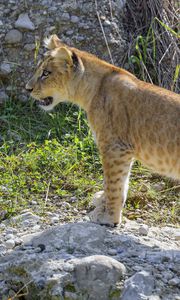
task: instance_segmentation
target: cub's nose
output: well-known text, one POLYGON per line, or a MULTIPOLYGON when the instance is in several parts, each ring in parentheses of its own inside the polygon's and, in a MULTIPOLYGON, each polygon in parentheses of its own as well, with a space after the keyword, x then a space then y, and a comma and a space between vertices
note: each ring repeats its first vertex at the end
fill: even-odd
POLYGON ((28 92, 32 92, 33 90, 33 88, 27 84, 26 84, 25 88, 28 92))

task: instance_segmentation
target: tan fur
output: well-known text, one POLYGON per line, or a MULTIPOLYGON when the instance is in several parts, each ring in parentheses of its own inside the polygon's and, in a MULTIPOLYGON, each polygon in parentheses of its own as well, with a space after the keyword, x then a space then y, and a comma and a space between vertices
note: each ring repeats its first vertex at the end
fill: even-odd
POLYGON ((44 107, 45 111, 51 109, 60 102, 67 100, 81 106, 86 111, 91 128, 95 135, 97 144, 102 158, 104 177, 105 193, 100 197, 105 206, 99 205, 94 220, 103 223, 111 223, 118 224, 121 220, 121 215, 123 206, 125 202, 128 186, 128 180, 131 167, 134 158, 141 160, 144 164, 163 175, 166 175, 176 179, 180 179, 180 96, 167 90, 139 80, 132 74, 122 69, 109 64, 88 53, 79 50, 75 48, 71 48, 61 43, 57 36, 53 35, 46 41, 46 45, 50 50, 44 60, 37 69, 34 75, 27 85, 27 89, 33 89, 32 96, 37 99, 42 99, 48 96, 52 96, 54 100, 53 104, 48 107, 44 107), (40 78, 43 69, 47 69, 52 72, 45 80, 40 78))

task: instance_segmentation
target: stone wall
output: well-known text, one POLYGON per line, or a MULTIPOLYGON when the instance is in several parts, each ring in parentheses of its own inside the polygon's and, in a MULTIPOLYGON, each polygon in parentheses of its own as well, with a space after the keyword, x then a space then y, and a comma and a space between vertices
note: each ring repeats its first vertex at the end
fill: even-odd
POLYGON ((124 31, 122 22, 125 0, 98 0, 97 3, 93 0, 62 0, 58 1, 48 0, 8 0, 10 1, 2 0, 0 6, 0 37, 1 41, 0 54, 0 81, 1 85, 0 96, 0 103, 8 96, 20 98, 22 100, 26 100, 26 94, 24 89, 25 83, 32 73, 34 64, 43 51, 42 45, 42 41, 45 36, 55 33, 65 42, 78 48, 89 51, 108 61, 111 61, 100 24, 101 22, 115 64, 120 66, 127 48, 126 35, 124 31))

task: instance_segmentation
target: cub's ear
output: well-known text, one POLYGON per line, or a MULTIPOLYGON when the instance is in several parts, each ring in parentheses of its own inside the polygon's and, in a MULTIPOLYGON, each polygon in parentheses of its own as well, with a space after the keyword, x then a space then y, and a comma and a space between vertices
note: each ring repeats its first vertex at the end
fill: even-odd
POLYGON ((46 37, 44 40, 44 44, 45 48, 52 50, 59 47, 65 46, 66 45, 62 42, 61 41, 56 34, 51 35, 50 37, 46 37))
POLYGON ((64 47, 59 47, 61 48, 58 48, 51 52, 51 54, 55 59, 58 62, 62 62, 66 67, 68 66, 72 66, 73 64, 73 59, 72 57, 73 53, 68 48, 64 47))

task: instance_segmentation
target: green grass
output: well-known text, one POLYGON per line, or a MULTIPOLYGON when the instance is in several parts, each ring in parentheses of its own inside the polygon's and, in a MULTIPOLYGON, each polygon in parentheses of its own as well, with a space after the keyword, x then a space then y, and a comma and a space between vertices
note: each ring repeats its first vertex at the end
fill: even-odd
MULTIPOLYGON (((8 101, 1 107, 0 126, 1 124, 0 155, 0 220, 10 217, 19 213, 26 208, 32 208, 31 203, 35 200, 39 209, 38 213, 43 214, 46 210, 51 211, 56 211, 62 201, 68 202, 71 197, 77 197, 78 201, 75 206, 80 212, 84 209, 90 209, 90 199, 95 192, 102 189, 103 185, 102 169, 97 149, 94 143, 84 112, 76 107, 69 104, 62 104, 52 113, 46 114, 38 109, 32 102, 22 103, 19 101, 8 101)), ((129 195, 125 211, 125 215, 132 219, 141 218, 145 220, 149 223, 178 223, 178 204, 179 192, 177 187, 172 182, 157 176, 153 175, 139 163, 136 163, 133 168, 131 177, 129 195), (163 182, 163 190, 159 191, 154 190, 153 186, 160 181, 163 182)))
POLYGON ((46 114, 30 103, 24 103, 9 101, 1 109, 1 115, 0 119, 1 129, 0 156, 0 212, 6 212, 6 217, 19 212, 30 204, 32 200, 36 200, 43 208, 48 189, 48 198, 52 200, 55 196, 61 199, 64 197, 77 196, 80 204, 87 201, 90 192, 97 190, 102 183, 102 174, 100 162, 97 154, 97 150, 88 127, 86 119, 82 111, 71 105, 63 104, 53 114, 46 114))

